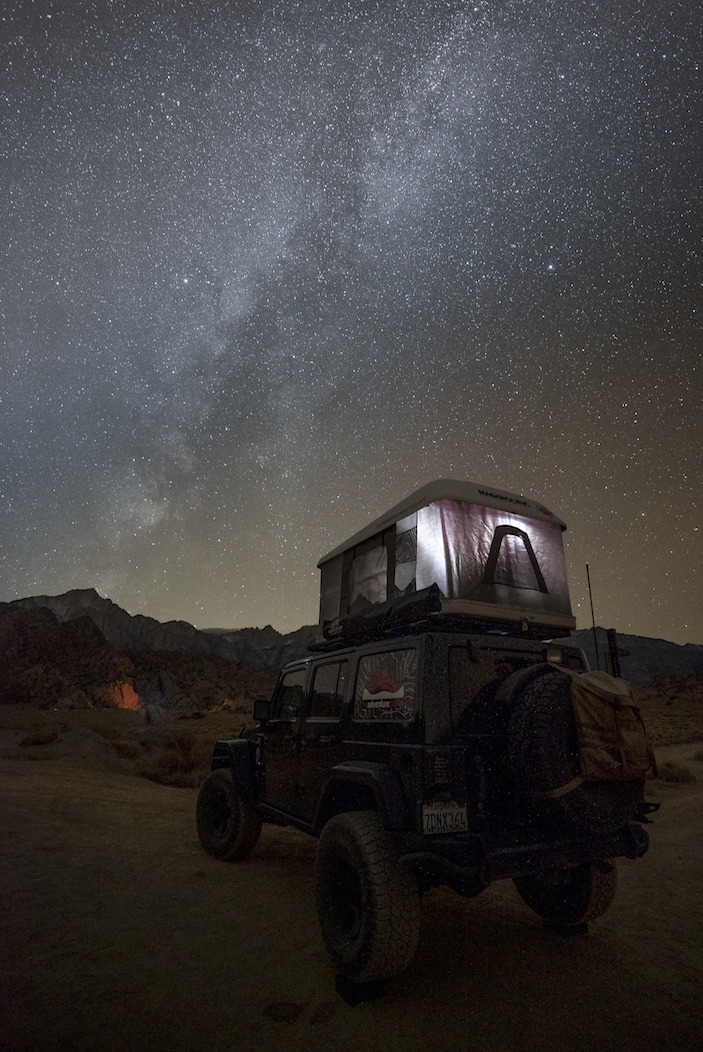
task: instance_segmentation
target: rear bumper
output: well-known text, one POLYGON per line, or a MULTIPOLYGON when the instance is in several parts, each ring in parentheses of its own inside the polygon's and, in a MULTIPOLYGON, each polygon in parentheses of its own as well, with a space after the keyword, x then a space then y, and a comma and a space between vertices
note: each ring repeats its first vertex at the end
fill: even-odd
POLYGON ((548 840, 534 831, 531 837, 524 831, 494 836, 465 834, 442 837, 424 837, 414 833, 396 835, 395 842, 402 864, 413 869, 424 886, 446 885, 464 895, 474 896, 495 880, 527 875, 538 876, 546 872, 619 857, 636 858, 645 854, 648 848, 648 833, 638 823, 630 822, 616 832, 603 836, 574 837, 548 840))

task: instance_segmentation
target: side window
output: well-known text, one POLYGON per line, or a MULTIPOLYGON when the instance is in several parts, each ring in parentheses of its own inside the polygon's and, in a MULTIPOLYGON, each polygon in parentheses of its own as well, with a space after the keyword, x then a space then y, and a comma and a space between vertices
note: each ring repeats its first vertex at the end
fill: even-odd
POLYGON ((325 717, 340 718, 342 709, 348 663, 345 661, 322 665, 314 673, 308 717, 325 717))
POLYGON ((354 694, 354 718, 367 721, 374 720, 409 720, 415 716, 417 692, 416 688, 417 654, 413 648, 363 656, 359 661, 354 694))
POLYGON ((304 699, 304 688, 306 673, 306 669, 302 667, 285 674, 279 684, 273 700, 271 719, 296 719, 302 707, 304 699))

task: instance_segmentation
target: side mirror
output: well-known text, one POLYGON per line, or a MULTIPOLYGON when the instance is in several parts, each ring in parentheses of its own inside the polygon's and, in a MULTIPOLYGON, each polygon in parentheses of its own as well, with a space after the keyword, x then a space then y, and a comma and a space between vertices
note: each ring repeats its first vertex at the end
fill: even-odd
POLYGON ((266 699, 260 699, 254 701, 252 714, 255 721, 265 725, 268 721, 270 717, 270 700, 266 699))

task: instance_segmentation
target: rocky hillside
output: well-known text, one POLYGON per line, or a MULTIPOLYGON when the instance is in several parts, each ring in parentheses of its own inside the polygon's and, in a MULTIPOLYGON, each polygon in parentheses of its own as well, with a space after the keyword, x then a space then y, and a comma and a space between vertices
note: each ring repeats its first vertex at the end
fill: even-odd
MULTIPOLYGON (((269 695, 278 671, 289 660, 308 654, 307 646, 317 635, 317 626, 305 627, 283 636, 273 628, 199 631, 184 621, 162 623, 141 615, 133 616, 92 589, 71 591, 57 597, 41 596, 0 604, 0 703, 29 703, 44 707, 106 705, 134 708, 153 706, 197 710, 213 709, 225 705, 249 710, 253 698, 269 695)), ((622 676, 641 686, 661 680, 688 677, 703 678, 703 646, 681 646, 662 640, 621 634, 618 638, 622 676)), ((578 631, 568 640, 584 649, 593 667, 596 662, 592 631, 578 631)), ((598 628, 600 667, 604 667, 607 648, 605 631, 598 628)))
POLYGON ((0 604, 0 615, 4 611, 44 608, 51 610, 60 622, 69 622, 83 616, 89 617, 107 642, 120 651, 176 651, 220 656, 232 661, 263 668, 281 668, 286 662, 307 654, 307 644, 317 635, 317 626, 304 627, 286 635, 279 633, 271 627, 234 630, 217 629, 201 631, 185 621, 160 622, 144 615, 131 615, 110 600, 102 597, 93 589, 76 589, 58 596, 38 596, 0 604))
POLYGON ((206 651, 120 649, 109 642, 89 615, 83 615, 62 622, 50 608, 23 603, 0 607, 0 704, 30 704, 42 708, 80 708, 98 706, 143 709, 153 706, 190 711, 210 710, 226 706, 248 712, 255 697, 269 696, 277 675, 276 670, 252 667, 206 651))

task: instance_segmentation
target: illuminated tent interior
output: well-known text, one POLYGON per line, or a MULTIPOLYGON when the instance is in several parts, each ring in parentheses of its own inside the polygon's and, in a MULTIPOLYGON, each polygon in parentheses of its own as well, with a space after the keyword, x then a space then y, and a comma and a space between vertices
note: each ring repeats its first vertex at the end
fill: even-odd
POLYGON ((321 570, 320 623, 362 613, 373 605, 420 592, 436 583, 442 596, 442 613, 472 618, 530 622, 556 634, 553 629, 571 630, 576 626, 571 611, 562 538, 565 524, 541 504, 524 497, 469 482, 440 479, 420 489, 324 557, 318 565, 321 570))

